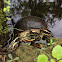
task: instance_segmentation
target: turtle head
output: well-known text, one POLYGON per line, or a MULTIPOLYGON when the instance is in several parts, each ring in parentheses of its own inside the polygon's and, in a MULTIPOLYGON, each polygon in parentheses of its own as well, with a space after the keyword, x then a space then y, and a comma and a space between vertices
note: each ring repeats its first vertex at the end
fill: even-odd
POLYGON ((40 29, 40 34, 42 39, 45 40, 49 38, 53 37, 53 34, 50 30, 46 29, 42 29, 41 31, 40 29))

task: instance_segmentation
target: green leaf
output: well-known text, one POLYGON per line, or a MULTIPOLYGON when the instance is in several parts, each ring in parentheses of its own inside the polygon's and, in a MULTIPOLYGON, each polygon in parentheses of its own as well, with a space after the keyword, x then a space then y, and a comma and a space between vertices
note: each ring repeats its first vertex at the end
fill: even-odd
POLYGON ((7 9, 11 7, 9 6, 6 7, 7 9))
POLYGON ((10 59, 14 59, 13 58, 11 54, 8 54, 8 56, 10 59))
POLYGON ((28 43, 24 43, 27 45, 28 45, 28 43))
POLYGON ((7 0, 5 0, 5 3, 7 3, 7 0))
POLYGON ((51 38, 50 41, 51 45, 53 41, 51 38))
POLYGON ((47 45, 52 45, 49 43, 47 43, 47 45))
POLYGON ((10 10, 8 7, 7 11, 9 12, 10 10))
POLYGON ((7 9, 5 8, 3 10, 5 13, 7 9))
POLYGON ((51 59, 50 62, 57 62, 53 59, 51 59))
POLYGON ((7 62, 12 62, 14 60, 7 60, 7 62))
POLYGON ((27 44, 30 45, 32 43, 27 44))
POLYGON ((5 4, 6 3, 9 5, 11 5, 10 1, 5 0, 5 4))
POLYGON ((39 55, 38 58, 37 62, 48 62, 48 57, 47 56, 43 54, 44 55, 39 55))
POLYGON ((11 20, 12 19, 7 17, 6 16, 7 20, 11 20))
POLYGON ((61 60, 57 62, 62 62, 62 60, 61 60))
POLYGON ((62 59, 62 47, 59 45, 58 45, 54 47, 52 51, 52 56, 58 60, 62 59))
POLYGON ((6 12, 7 10, 9 13, 10 9, 10 6, 7 6, 6 8, 6 12))
POLYGON ((10 5, 11 5, 10 1, 7 1, 7 4, 10 5))
POLYGON ((54 43, 56 42, 52 43, 52 45, 57 43, 54 43))
POLYGON ((15 59, 14 57, 14 60, 18 60, 19 58, 20 57, 16 57, 15 59))

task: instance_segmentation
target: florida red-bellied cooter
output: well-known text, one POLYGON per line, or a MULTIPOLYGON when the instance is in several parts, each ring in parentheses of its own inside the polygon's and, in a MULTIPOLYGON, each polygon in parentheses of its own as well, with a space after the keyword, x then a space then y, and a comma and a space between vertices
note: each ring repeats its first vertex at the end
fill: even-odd
POLYGON ((35 44, 35 41, 40 41, 41 39, 46 40, 48 40, 46 39, 52 36, 52 34, 50 30, 48 30, 47 22, 46 22, 40 18, 35 16, 29 16, 25 17, 21 19, 16 23, 14 28, 17 28, 15 29, 14 30, 14 36, 17 38, 11 42, 8 48, 8 49, 12 48, 10 49, 14 48, 14 47, 17 43, 16 39, 17 41, 19 39, 21 42, 24 41, 22 42, 26 41, 31 42, 31 46, 34 42, 35 44), (16 31, 16 29, 17 29, 17 30, 16 31), (20 30, 19 31, 19 29, 20 29, 20 30))
POLYGON ((50 37, 51 36, 51 31, 50 30, 48 30, 47 22, 43 20, 41 18, 35 16, 28 16, 21 19, 16 24, 14 28, 20 29, 21 31, 17 30, 14 29, 14 34, 18 34, 20 36, 21 39, 27 40, 27 41, 30 40, 30 41, 34 39, 34 40, 37 40, 41 38, 45 39, 47 35, 50 37), (35 37, 35 39, 33 37, 35 37), (23 37, 25 37, 23 38, 23 37), (37 38, 36 37, 37 37, 37 38), (25 38, 25 39, 24 38, 25 38))

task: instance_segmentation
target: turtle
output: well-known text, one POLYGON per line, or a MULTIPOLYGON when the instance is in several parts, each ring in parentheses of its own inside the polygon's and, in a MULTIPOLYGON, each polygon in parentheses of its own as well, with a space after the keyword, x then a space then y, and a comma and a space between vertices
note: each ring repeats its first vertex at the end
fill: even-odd
MULTIPOLYGON (((39 34, 40 32, 43 32, 42 34, 46 35, 45 34, 50 34, 51 32, 50 30, 48 30, 47 22, 39 17, 36 16, 26 16, 26 17, 24 17, 21 19, 16 23, 14 28, 20 29, 20 30, 16 30, 16 29, 14 29, 15 38, 17 36, 16 34, 19 34, 20 33, 21 34, 21 33, 24 33, 25 34, 27 33, 27 36, 29 33, 38 33, 39 34), (29 33, 28 33, 29 30, 29 33), (44 33, 46 33, 44 34, 44 33)), ((45 36, 44 37, 45 37, 45 36)))
MULTIPOLYGON (((49 30, 48 29, 47 22, 41 18, 36 16, 27 16, 22 18, 16 23, 14 28, 21 29, 19 30, 14 29, 15 38, 16 37, 18 37, 19 36, 22 41, 30 41, 28 42, 35 40, 33 41, 38 41, 42 38, 44 41, 46 39, 47 41, 47 37, 49 37, 53 36, 52 32, 49 30), (34 37, 36 38, 33 38, 34 37)), ((32 41, 31 43, 33 43, 32 41)), ((49 42, 49 41, 48 40, 48 42, 49 42)))
MULTIPOLYGON (((24 17, 17 22, 14 27, 15 28, 14 31, 14 37, 16 37, 16 39, 11 42, 8 48, 9 50, 11 46, 12 49, 13 44, 16 45, 18 43, 17 40, 21 40, 19 41, 22 42, 26 41, 31 42, 31 45, 35 43, 36 41, 40 41, 41 39, 44 40, 48 40, 46 39, 53 36, 53 35, 51 31, 49 30, 48 29, 47 22, 46 21, 41 19, 40 17, 34 16, 28 16, 24 17), (17 30, 16 31, 16 29, 17 29, 17 30)), ((13 48, 14 48, 14 47, 13 46, 13 48)))

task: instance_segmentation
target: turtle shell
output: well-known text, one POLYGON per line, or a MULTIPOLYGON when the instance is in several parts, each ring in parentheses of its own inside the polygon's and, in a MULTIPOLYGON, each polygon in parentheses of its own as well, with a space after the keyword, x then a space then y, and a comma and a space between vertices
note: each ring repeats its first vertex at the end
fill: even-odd
POLYGON ((45 21, 38 17, 34 16, 29 16, 25 17, 19 20, 16 24, 14 28, 21 29, 19 30, 21 31, 14 29, 14 33, 17 34, 25 31, 31 29, 46 29, 47 27, 47 23, 45 21))

